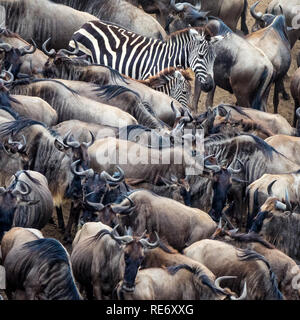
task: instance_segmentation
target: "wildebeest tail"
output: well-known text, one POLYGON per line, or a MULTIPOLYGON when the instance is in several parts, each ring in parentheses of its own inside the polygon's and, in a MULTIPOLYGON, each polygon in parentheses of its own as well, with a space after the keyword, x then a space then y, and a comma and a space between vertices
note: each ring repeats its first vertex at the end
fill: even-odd
POLYGON ((269 263, 264 256, 263 256, 252 250, 246 249, 240 249, 238 250, 242 253, 238 255, 238 257, 241 261, 258 260, 263 261, 266 265, 269 271, 270 280, 271 286, 271 294, 274 298, 278 300, 282 300, 284 299, 282 294, 279 289, 278 286, 277 278, 271 267, 269 263))
POLYGON ((271 85, 273 77, 273 73, 269 72, 267 66, 266 66, 263 71, 260 78, 259 84, 254 94, 251 105, 251 108, 258 110, 262 110, 261 107, 262 100, 263 96, 270 85, 271 85))

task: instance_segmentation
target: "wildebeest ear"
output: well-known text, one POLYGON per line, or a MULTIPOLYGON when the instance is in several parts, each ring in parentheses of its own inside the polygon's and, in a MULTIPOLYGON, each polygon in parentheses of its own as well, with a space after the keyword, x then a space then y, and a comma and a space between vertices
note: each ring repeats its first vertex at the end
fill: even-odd
POLYGON ((55 139, 54 144, 55 146, 58 150, 63 152, 64 151, 68 149, 69 147, 65 145, 60 141, 57 139, 55 139))

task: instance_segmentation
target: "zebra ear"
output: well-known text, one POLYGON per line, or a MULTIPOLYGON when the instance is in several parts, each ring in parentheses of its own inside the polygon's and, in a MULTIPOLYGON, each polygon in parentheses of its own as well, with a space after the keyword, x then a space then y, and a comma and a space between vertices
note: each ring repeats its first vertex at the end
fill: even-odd
POLYGON ((226 36, 219 35, 218 36, 214 36, 210 38, 210 43, 213 44, 218 42, 219 41, 223 40, 225 37, 226 36))
POLYGON ((197 36, 200 34, 197 32, 198 31, 192 28, 190 29, 189 30, 189 34, 192 36, 197 36))
POLYGON ((167 84, 168 80, 163 77, 158 77, 160 78, 151 79, 150 84, 151 88, 158 88, 162 87, 167 84))

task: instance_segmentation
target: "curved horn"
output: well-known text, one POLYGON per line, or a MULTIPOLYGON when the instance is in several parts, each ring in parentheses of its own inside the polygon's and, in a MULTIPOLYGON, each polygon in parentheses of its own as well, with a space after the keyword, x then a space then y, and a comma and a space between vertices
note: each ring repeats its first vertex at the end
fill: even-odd
POLYGON ((80 147, 80 143, 78 141, 74 140, 72 141, 71 139, 72 133, 70 129, 66 134, 63 139, 63 143, 68 146, 75 148, 76 148, 80 147))
POLYGON ((59 53, 67 54, 72 55, 77 55, 79 51, 79 47, 78 43, 75 39, 71 39, 74 41, 75 45, 75 49, 72 51, 66 50, 68 49, 63 49, 59 50, 59 53))
POLYGON ((281 15, 284 15, 282 6, 279 4, 280 12, 281 10, 281 15))
POLYGON ((257 2, 253 4, 250 8, 250 12, 253 18, 260 21, 264 21, 262 19, 263 14, 260 12, 257 13, 256 11, 255 13, 255 9, 257 5, 258 5, 260 1, 257 1, 257 2))
POLYGON ((21 56, 23 56, 27 54, 32 54, 36 51, 37 47, 37 46, 33 39, 31 39, 31 40, 33 44, 33 45, 26 46, 22 48, 19 49, 21 54, 21 56))
POLYGON ((228 167, 227 170, 230 174, 237 174, 241 172, 242 170, 242 168, 238 169, 234 169, 230 167, 228 167))
POLYGON ((116 229, 117 229, 119 225, 117 224, 113 229, 111 232, 111 235, 113 239, 117 241, 121 241, 123 243, 127 244, 133 241, 133 237, 129 235, 122 236, 118 236, 120 235, 118 234, 116 229))
POLYGON ((184 6, 183 4, 179 3, 175 4, 175 0, 171 0, 170 3, 171 8, 172 8, 177 12, 181 12, 183 10, 184 6))
POLYGON ((285 202, 287 207, 287 211, 293 212, 292 211, 292 207, 290 202, 289 197, 288 189, 286 187, 285 192, 285 202))
POLYGON ((75 161, 71 164, 71 171, 74 175, 88 177, 86 178, 93 177, 94 175, 94 170, 90 168, 90 169, 85 170, 81 171, 77 171, 76 168, 77 164, 80 164, 78 163, 82 161, 80 159, 75 161))
POLYGON ((95 138, 94 134, 90 131, 89 130, 91 137, 91 141, 89 142, 83 142, 82 144, 87 148, 89 148, 92 144, 93 146, 94 141, 95 143, 95 138))
POLYGON ((234 279, 238 277, 236 276, 223 276, 219 277, 216 279, 214 285, 215 283, 215 287, 219 290, 224 291, 224 289, 220 286, 220 282, 223 280, 228 279, 234 279))
POLYGON ((29 194, 31 194, 29 193, 33 190, 32 189, 26 182, 19 180, 17 180, 16 183, 16 185, 12 192, 13 195, 22 194, 20 195, 25 196, 29 194), (21 186, 25 187, 25 191, 21 190, 21 188, 17 185, 23 185, 21 186))
POLYGON ((230 296, 230 299, 233 300, 245 300, 247 296, 247 285, 245 281, 243 289, 241 296, 237 298, 233 296, 230 296))
POLYGON ((275 204, 275 208, 279 210, 286 211, 287 207, 285 204, 278 200, 277 200, 275 204))
POLYGON ((140 239, 139 241, 142 245, 144 248, 148 248, 153 249, 159 246, 160 240, 158 235, 156 231, 155 230, 156 241, 154 243, 150 243, 147 239, 140 239))
POLYGON ((47 49, 47 45, 51 39, 51 37, 49 38, 43 43, 42 48, 43 51, 47 56, 52 57, 56 55, 56 53, 55 49, 51 49, 49 52, 47 49))
POLYGON ((272 187, 277 180, 272 181, 270 184, 269 184, 267 188, 267 192, 269 197, 273 197, 272 188, 272 187))
MULTIPOLYGON (((87 200, 85 200, 85 203, 89 205, 91 207, 96 211, 100 211, 106 206, 101 203, 97 203, 91 202, 87 200)), ((95 192, 92 192, 87 195, 87 196, 93 193, 95 192)))
POLYGON ((3 70, 3 72, 1 74, 1 78, 5 77, 6 74, 7 76, 8 74, 9 78, 8 80, 1 79, 1 82, 2 80, 4 84, 9 84, 13 82, 14 78, 13 74, 10 72, 11 68, 10 66, 9 70, 3 70))
POLYGON ((119 178, 115 178, 113 177, 105 171, 101 172, 100 176, 103 180, 113 182, 122 182, 124 180, 125 174, 124 176, 124 171, 118 166, 116 166, 119 172, 120 172, 120 176, 119 178))
POLYGON ((7 43, 0 43, 0 49, 2 49, 6 52, 7 52, 11 51, 13 47, 9 44, 7 43))
POLYGON ((126 215, 131 213, 135 208, 135 206, 133 202, 129 197, 125 196, 129 201, 130 203, 131 204, 127 206, 117 205, 111 205, 111 208, 114 213, 118 214, 122 214, 126 215))

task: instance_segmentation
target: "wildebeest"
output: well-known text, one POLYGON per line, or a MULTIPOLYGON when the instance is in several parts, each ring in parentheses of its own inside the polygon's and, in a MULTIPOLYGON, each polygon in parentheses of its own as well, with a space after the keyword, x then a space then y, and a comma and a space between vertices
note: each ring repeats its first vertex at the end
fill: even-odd
POLYGON ((112 0, 108 1, 102 0, 87 0, 83 1, 79 0, 52 0, 54 2, 70 6, 78 10, 87 12, 95 16, 101 20, 106 21, 120 25, 136 33, 152 38, 163 39, 166 37, 166 33, 163 28, 152 16, 148 14, 124 0, 112 0))
POLYGON ((38 172, 27 170, 22 170, 15 173, 13 177, 11 178, 10 183, 2 197, 2 203, 1 207, 2 215, 2 219, 11 222, 11 226, 23 227, 41 229, 48 223, 52 215, 53 209, 53 202, 51 193, 48 187, 48 183, 45 177, 38 172), (13 204, 16 200, 15 208, 13 204), (12 206, 10 206, 10 201, 12 202, 12 206))
POLYGON ((111 297, 115 285, 123 278, 124 283, 123 288, 128 291, 134 291, 136 273, 143 260, 144 252, 144 248, 154 248, 158 246, 159 242, 158 235, 155 242, 152 243, 148 240, 144 238, 144 233, 139 237, 133 236, 129 230, 126 235, 120 236, 116 230, 118 225, 113 229, 99 222, 95 223, 91 222, 84 225, 82 229, 78 232, 74 240, 71 258, 74 275, 76 279, 86 291, 89 300, 94 297, 99 300, 111 297))
MULTIPOLYGON (((213 34, 223 36, 223 40, 217 42, 214 47, 216 56, 213 69, 214 84, 229 92, 234 94, 237 100, 237 105, 244 107, 252 108, 265 111, 270 87, 272 82, 274 69, 272 64, 264 53, 252 45, 245 39, 236 34, 220 19, 213 17, 208 17, 208 21, 205 25, 213 34)), ((206 107, 212 107, 215 88, 209 92, 206 102, 206 107)), ((195 108, 200 95, 201 91, 195 90, 193 107, 195 108)))
POLYGON ((58 117, 58 122, 73 119, 95 123, 115 126, 124 125, 137 124, 136 119, 126 112, 123 111, 118 108, 100 103, 79 95, 73 90, 58 81, 45 79, 44 80, 36 79, 37 80, 32 80, 27 84, 15 84, 11 91, 13 94, 21 94, 34 96, 38 96, 47 102, 56 110, 58 117))
POLYGON ((298 156, 299 155, 300 147, 300 138, 298 137, 291 136, 285 135, 275 135, 266 139, 265 140, 269 145, 273 147, 287 158, 291 160, 297 164, 300 165, 300 160, 298 156))
POLYGON ((18 33, 24 40, 28 41, 34 39, 40 49, 45 40, 51 36, 51 47, 58 49, 66 48, 73 33, 85 23, 96 19, 96 17, 88 13, 79 11, 64 5, 56 4, 51 1, 45 0, 41 0, 37 1, 33 0, 1 0, 0 5, 5 8, 7 28, 14 32, 18 33), (70 19, 64 19, 67 15, 70 19))
MULTIPOLYGON (((196 0, 184 2, 171 0, 157 0, 153 1, 143 0, 138 0, 138 1, 146 12, 152 13, 156 14, 161 24, 166 28, 168 21, 168 17, 171 12, 182 14, 193 14, 193 19, 198 17, 202 18, 204 16, 194 11, 203 11, 206 13, 210 12, 210 15, 216 16, 220 18, 234 31, 236 31, 238 21, 241 16, 241 30, 246 34, 248 33, 248 29, 246 24, 247 4, 247 0, 238 0, 208 1, 210 2, 196 0), (192 7, 188 4, 195 5, 192 7)), ((190 25, 194 26, 193 24, 190 25)))
POLYGON ((44 238, 35 229, 17 228, 12 228, 4 237, 1 244, 4 265, 6 273, 6 293, 9 299, 22 300, 83 300, 76 286, 73 274, 69 255, 65 248, 56 239, 48 238, 44 238))
POLYGON ((146 229, 150 235, 155 231, 173 247, 179 251, 194 242, 212 235, 216 228, 216 224, 207 213, 199 209, 186 206, 172 199, 161 197, 147 190, 135 190, 125 199, 118 205, 114 205, 113 210, 118 216, 121 226, 130 226, 135 234, 140 234, 146 229))
MULTIPOLYGON (((14 33, 7 29, 0 29, 0 38, 4 43, 8 44, 14 48, 18 48, 21 55, 18 60, 20 64, 19 72, 23 74, 35 74, 41 70, 47 61, 48 58, 47 55, 37 48, 29 56, 26 52, 30 52, 34 50, 30 48, 30 44, 19 36, 18 34, 14 33)), ((6 51, 10 49, 9 47, 6 47, 6 51)), ((9 65, 6 69, 8 69, 9 65)))
POLYGON ((293 98, 294 102, 294 114, 293 125, 296 126, 298 119, 298 126, 300 126, 300 120, 299 122, 300 114, 300 108, 299 110, 300 104, 300 68, 298 68, 292 77, 290 87, 291 94, 293 98))
POLYGON ((279 291, 276 276, 271 268, 269 263, 264 257, 253 251, 249 250, 243 250, 236 248, 232 245, 217 240, 205 239, 193 244, 184 250, 184 254, 193 259, 203 264, 213 272, 216 277, 228 275, 238 277, 234 280, 224 280, 224 285, 228 287, 235 292, 241 292, 243 283, 246 281, 247 285, 247 299, 252 300, 256 299, 263 300, 282 300, 283 298, 282 293, 279 291))
POLYGON ((250 34, 246 37, 247 41, 263 51, 269 59, 273 65, 274 69, 274 76, 273 80, 275 84, 273 101, 274 107, 274 113, 277 113, 278 109, 279 99, 279 92, 282 92, 284 98, 286 101, 289 97, 285 90, 283 80, 289 69, 291 64, 291 58, 290 45, 287 33, 285 18, 282 14, 279 16, 274 16, 274 20, 269 25, 262 29, 250 34))
POLYGON ((255 12, 254 9, 258 2, 251 8, 252 14, 256 20, 252 28, 252 31, 256 31, 257 29, 266 27, 269 23, 274 17, 274 15, 279 15, 283 14, 285 16, 287 25, 289 27, 288 34, 289 39, 292 49, 300 34, 298 21, 297 20, 298 11, 297 8, 300 4, 299 0, 272 0, 269 4, 266 10, 265 14, 259 12, 255 12))
POLYGON ((300 275, 300 270, 295 261, 281 251, 277 249, 271 244, 255 233, 242 233, 227 231, 222 228, 218 230, 218 235, 216 235, 215 239, 220 240, 240 248, 253 250, 266 258, 270 265, 272 270, 276 275, 279 289, 287 300, 300 300, 300 291, 297 282, 300 275))
POLYGON ((299 243, 299 228, 300 218, 299 213, 295 213, 292 209, 288 209, 288 202, 286 203, 281 202, 277 197, 269 197, 266 201, 260 208, 260 212, 256 216, 253 221, 250 231, 257 232, 265 239, 275 246, 278 249, 282 251, 293 259, 298 263, 300 260, 300 255, 298 243, 299 243))
POLYGON ((121 281, 116 287, 116 294, 119 300, 223 300, 227 298, 234 300, 241 300, 245 299, 246 293, 246 287, 241 297, 237 298, 233 292, 226 289, 222 289, 217 282, 220 282, 222 277, 213 281, 214 277, 213 273, 203 266, 197 266, 191 267, 185 264, 175 265, 167 268, 151 268, 140 270, 137 275, 136 282, 137 283, 133 292, 124 290, 124 285, 121 281))

